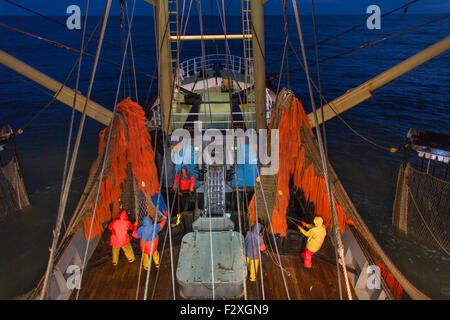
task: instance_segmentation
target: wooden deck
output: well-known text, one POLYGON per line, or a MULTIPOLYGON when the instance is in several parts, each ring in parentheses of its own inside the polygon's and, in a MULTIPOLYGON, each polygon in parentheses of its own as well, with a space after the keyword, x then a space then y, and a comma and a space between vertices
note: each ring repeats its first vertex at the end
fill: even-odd
MULTIPOLYGON (((89 263, 88 268, 83 276, 79 299, 110 300, 124 300, 143 299, 144 295, 147 272, 140 267, 140 256, 130 265, 121 251, 118 265, 114 267, 111 262, 111 250, 108 244, 109 235, 105 233, 89 263)), ((281 255, 282 264, 287 272, 285 277, 289 293, 291 299, 302 300, 339 300, 339 292, 337 280, 336 266, 331 262, 335 255, 328 236, 320 252, 320 256, 313 256, 313 267, 310 271, 303 268, 300 253, 281 255)), ((162 258, 157 282, 155 283, 157 272, 153 266, 150 274, 149 281, 147 299, 166 300, 173 299, 172 275, 169 249, 165 249, 162 253, 162 258)), ((265 252, 262 256, 263 279, 265 299, 278 300, 286 300, 287 296, 279 266, 274 262, 278 262, 276 256, 265 252)), ((258 271, 258 282, 247 281, 247 299, 252 300, 263 300, 261 277, 262 272, 258 271)), ((174 273, 177 265, 179 246, 173 246, 174 264, 174 273)), ((344 284, 344 280, 341 271, 341 281, 343 289, 343 298, 347 299, 344 284)), ((181 299, 178 293, 178 286, 175 282, 175 299, 181 299)), ((139 248, 135 242, 135 255, 139 254, 139 248)), ((74 290, 71 299, 75 299, 77 290, 74 290)), ((160 235, 160 243, 163 243, 163 235, 160 235)))

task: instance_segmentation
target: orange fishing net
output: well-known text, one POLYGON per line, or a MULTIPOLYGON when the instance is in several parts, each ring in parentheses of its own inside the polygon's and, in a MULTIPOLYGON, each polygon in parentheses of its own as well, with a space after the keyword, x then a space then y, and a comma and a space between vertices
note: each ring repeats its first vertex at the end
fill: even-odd
MULTIPOLYGON (((286 214, 290 198, 290 190, 289 185, 290 179, 292 176, 294 186, 302 190, 304 193, 306 201, 314 205, 315 209, 314 214, 322 217, 326 226, 331 229, 332 227, 332 219, 330 205, 326 188, 325 180, 322 175, 317 175, 315 171, 313 162, 305 157, 305 146, 302 141, 301 128, 303 125, 307 127, 307 132, 312 136, 312 130, 308 122, 307 116, 300 101, 293 96, 290 107, 286 107, 282 110, 280 119, 278 124, 279 136, 279 163, 277 181, 277 191, 276 195, 275 206, 271 216, 271 221, 274 233, 278 233, 282 237, 286 236, 287 223, 286 214)), ((335 206, 338 216, 340 231, 344 233, 346 223, 353 223, 346 216, 344 208, 335 200, 335 206)), ((253 225, 256 221, 255 206, 255 194, 249 205, 250 220, 253 225)), ((269 128, 270 130, 273 125, 275 112, 274 111, 269 128)))
MULTIPOLYGON (((92 213, 94 209, 94 204, 92 204, 91 211, 84 223, 85 239, 91 239, 102 233, 103 229, 102 223, 107 220, 116 218, 119 212, 119 199, 122 194, 122 190, 121 185, 127 176, 126 169, 129 163, 134 176, 136 178, 139 189, 143 189, 142 182, 145 182, 145 192, 151 197, 159 192, 159 183, 156 166, 154 162, 154 152, 151 145, 151 137, 145 126, 145 122, 146 118, 141 106, 128 98, 117 104, 117 114, 114 120, 112 133, 107 158, 104 176, 101 182, 101 190, 90 237, 89 232, 92 220, 92 213)), ((104 154, 110 127, 109 126, 100 132, 99 137, 100 138, 98 150, 99 155, 104 154)), ((155 211, 150 210, 150 215, 155 214, 155 211)))
MULTIPOLYGON (((274 126, 274 122, 278 122, 277 127, 279 131, 279 164, 277 176, 276 194, 275 205, 271 217, 273 232, 286 237, 287 222, 286 217, 290 196, 289 182, 292 176, 293 186, 303 191, 306 201, 314 205, 314 215, 322 217, 326 226, 332 230, 332 218, 330 205, 324 177, 314 167, 314 163, 306 153, 306 147, 302 138, 302 132, 313 136, 312 130, 302 105, 297 98, 292 97, 290 106, 282 106, 281 116, 274 111, 270 122, 269 129, 274 126), (300 130, 303 125, 307 130, 300 130)), ((377 261, 382 276, 391 290, 396 299, 401 299, 403 288, 383 264, 377 261)), ((352 220, 347 216, 344 208, 334 198, 340 231, 344 234, 346 225, 352 225, 358 230, 352 220)), ((255 203, 255 194, 249 205, 250 222, 253 226, 256 222, 255 203)))

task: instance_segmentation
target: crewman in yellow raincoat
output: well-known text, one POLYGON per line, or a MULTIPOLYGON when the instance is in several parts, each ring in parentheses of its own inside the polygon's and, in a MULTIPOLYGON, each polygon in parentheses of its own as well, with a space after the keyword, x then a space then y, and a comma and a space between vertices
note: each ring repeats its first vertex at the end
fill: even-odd
POLYGON ((300 226, 297 226, 302 233, 307 237, 307 242, 304 250, 301 255, 304 261, 304 267, 311 270, 312 264, 312 255, 318 251, 319 251, 324 241, 326 234, 326 228, 323 223, 323 219, 320 217, 315 217, 313 221, 314 224, 307 224, 304 222, 302 222, 303 226, 307 228, 307 231, 300 226))

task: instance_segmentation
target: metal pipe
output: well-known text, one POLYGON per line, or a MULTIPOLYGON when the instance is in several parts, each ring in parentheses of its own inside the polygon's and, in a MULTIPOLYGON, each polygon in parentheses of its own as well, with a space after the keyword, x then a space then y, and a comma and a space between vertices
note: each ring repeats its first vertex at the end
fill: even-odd
POLYGON ((173 41, 177 41, 178 40, 182 41, 187 40, 225 40, 225 39, 229 40, 233 40, 246 38, 251 39, 253 35, 236 34, 233 34, 229 35, 203 35, 205 36, 199 35, 186 35, 170 36, 169 40, 173 41))

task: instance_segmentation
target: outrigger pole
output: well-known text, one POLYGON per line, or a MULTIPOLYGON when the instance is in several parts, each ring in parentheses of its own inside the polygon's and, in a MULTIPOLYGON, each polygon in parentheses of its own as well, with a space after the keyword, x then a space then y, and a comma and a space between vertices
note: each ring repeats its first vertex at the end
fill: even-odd
MULTIPOLYGON (((325 105, 316 111, 321 114, 323 108, 324 121, 331 119, 341 113, 372 97, 372 92, 376 89, 384 85, 398 77, 410 71, 420 65, 450 49, 450 36, 449 36, 432 45, 407 59, 357 87, 349 90, 344 94, 325 105)), ((311 127, 315 127, 314 114, 310 113, 308 116, 309 123, 311 127)), ((322 122, 322 117, 319 117, 319 126, 322 122)))
MULTIPOLYGON (((398 77, 408 72, 422 64, 450 49, 450 36, 447 37, 416 54, 359 86, 349 90, 343 95, 323 106, 324 116, 324 120, 326 121, 347 110, 372 97, 372 91, 384 85, 398 77)), ((0 63, 43 86, 51 91, 56 92, 61 88, 62 84, 10 55, 4 51, 0 49, 0 63)), ((90 100, 87 107, 87 115, 97 121, 105 125, 109 125, 112 116, 112 112, 94 101, 90 100)), ((166 95, 170 101, 171 78, 170 74, 171 67, 160 68, 160 74, 169 85, 164 87, 169 88, 169 91, 161 97, 163 106, 167 105, 166 110, 165 119, 168 119, 170 108, 170 102, 164 104, 164 98, 166 95), (164 77, 162 73, 166 73, 164 77)), ((73 102, 74 91, 66 86, 61 91, 55 99, 71 107, 73 102)), ((76 110, 81 112, 85 103, 86 97, 77 94, 76 110)), ((314 117, 311 112, 308 117, 311 126, 315 128, 314 117)), ((319 117, 319 124, 322 124, 322 117, 319 117)), ((259 39, 259 33, 253 40, 259 39)), ((170 60, 163 63, 169 65, 170 60)), ((321 114, 321 108, 317 110, 321 114)), ((167 122, 165 128, 169 127, 167 122)), ((160 67, 163 64, 160 60, 160 67)), ((255 67, 255 72, 259 69, 255 67)), ((154 1, 146 0, 151 3, 154 1)), ((255 73, 255 82, 257 77, 255 73)), ((164 55, 160 55, 162 56, 164 61, 164 55)))

